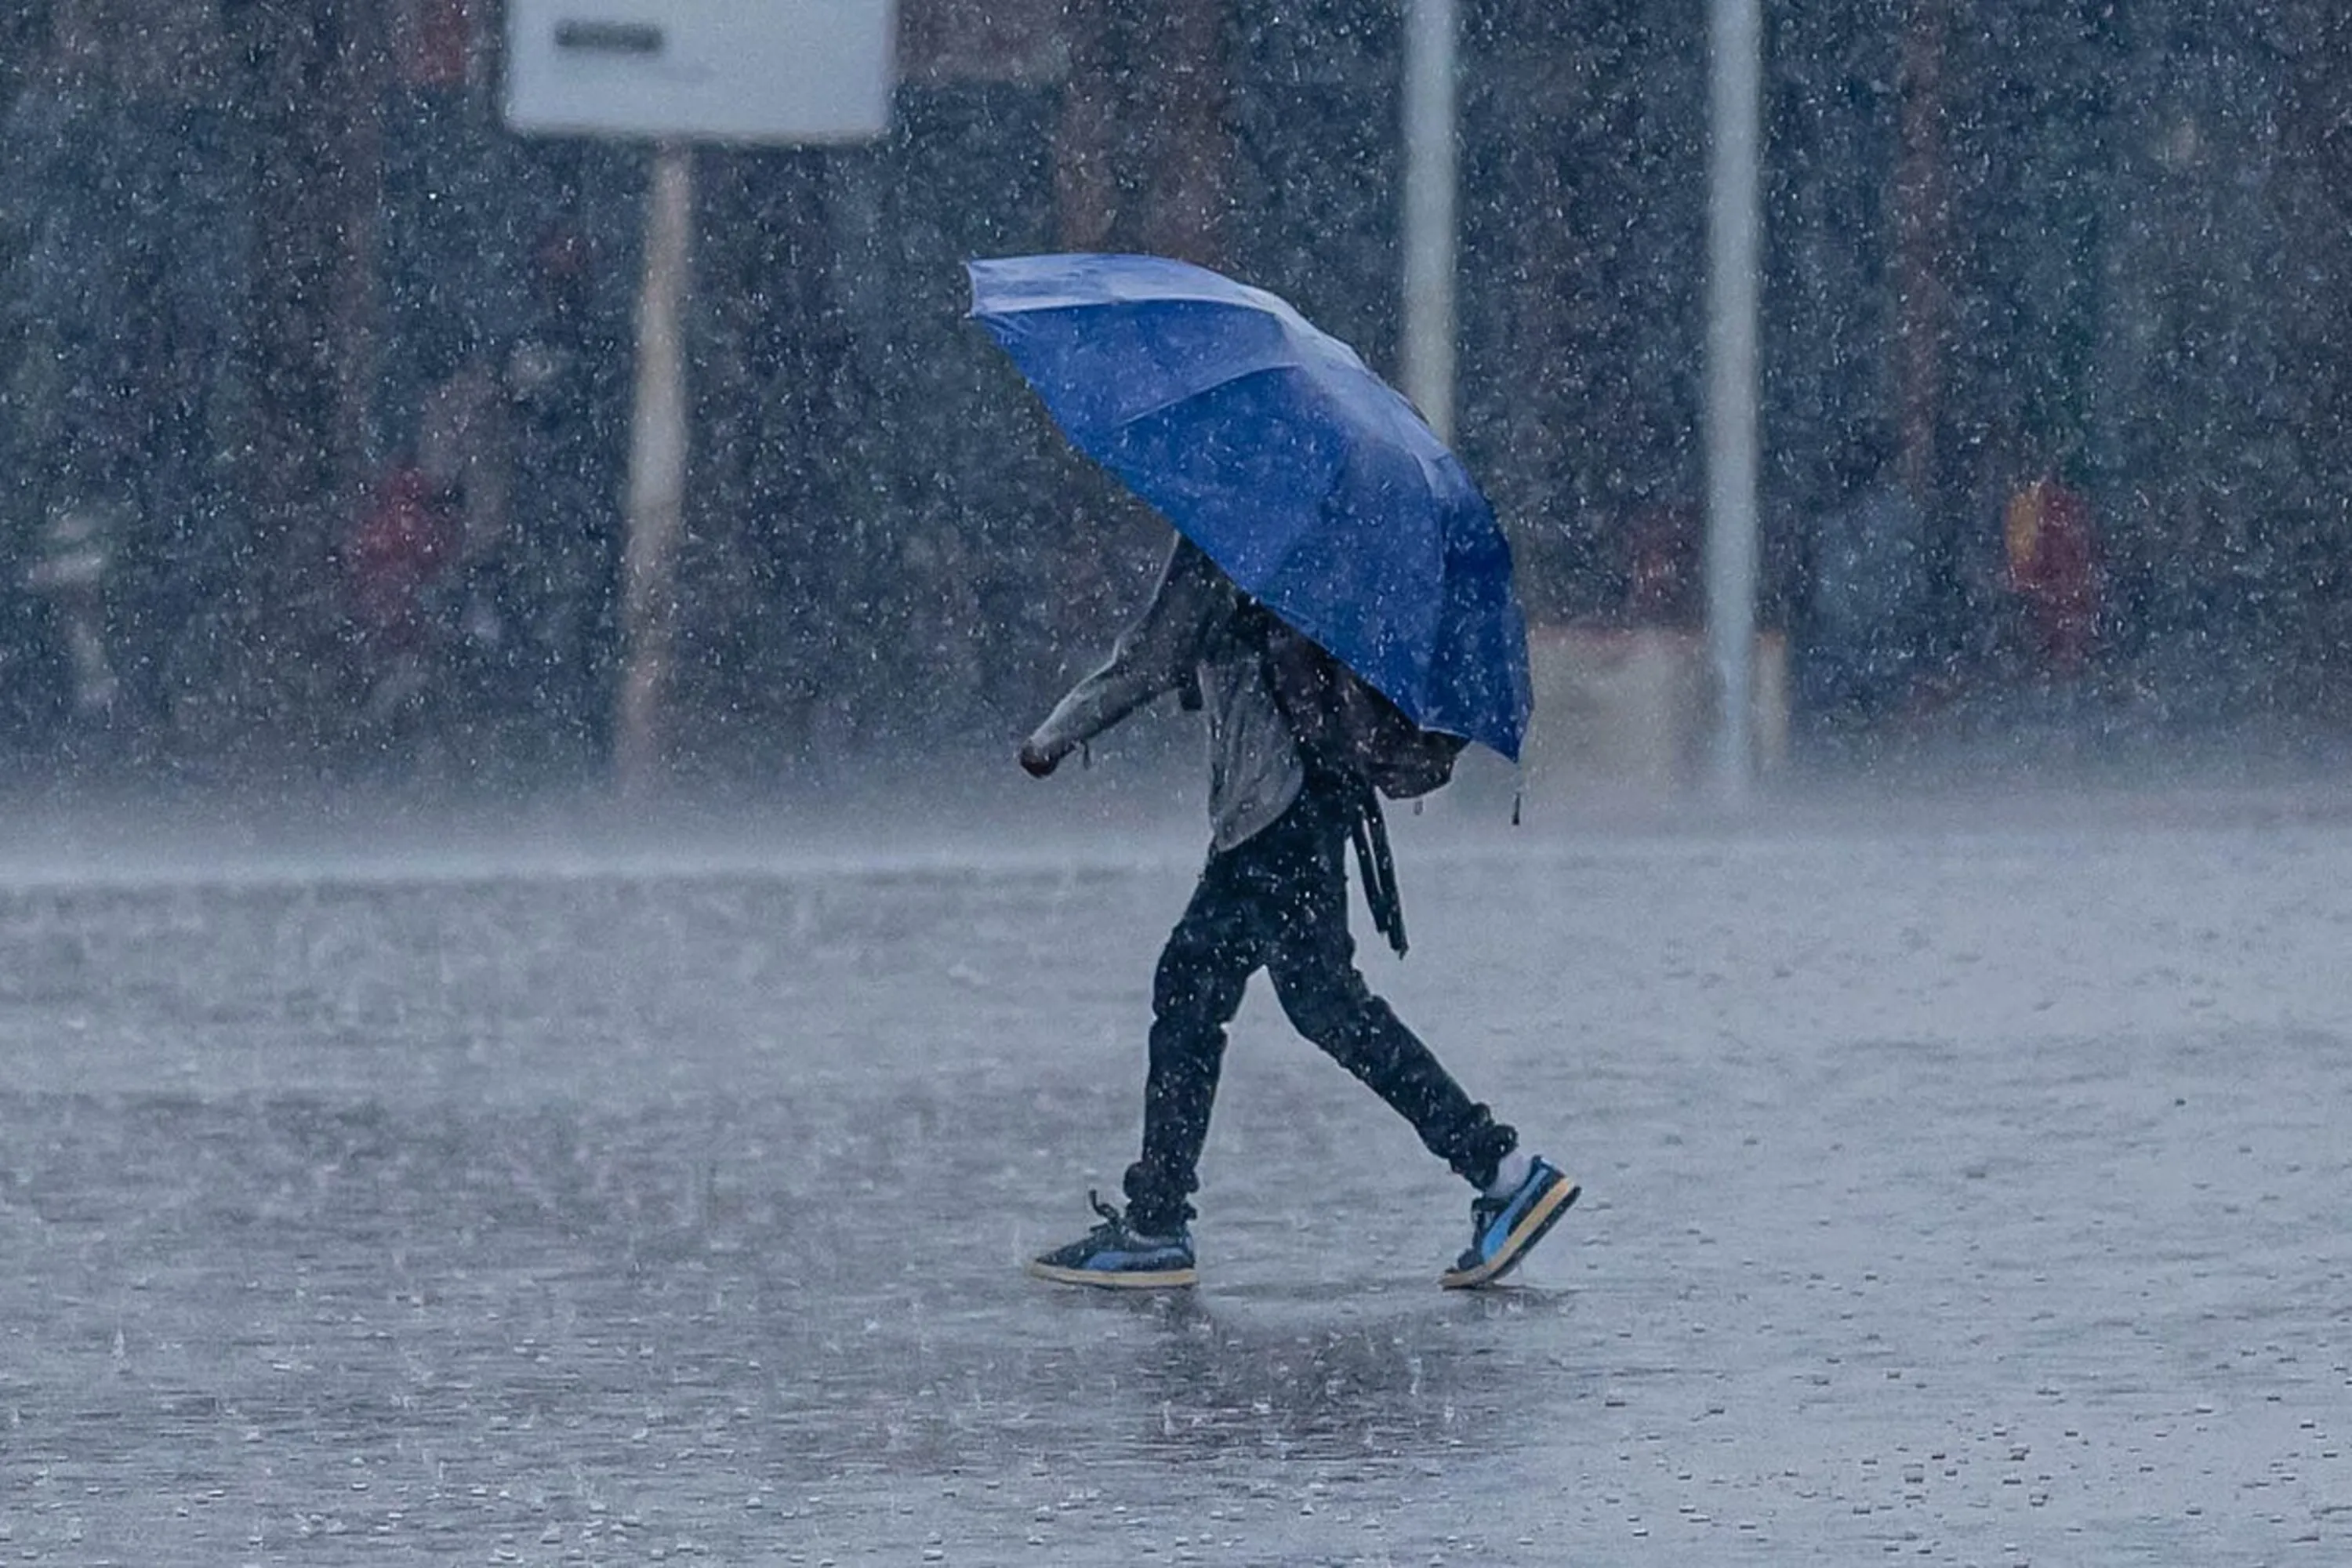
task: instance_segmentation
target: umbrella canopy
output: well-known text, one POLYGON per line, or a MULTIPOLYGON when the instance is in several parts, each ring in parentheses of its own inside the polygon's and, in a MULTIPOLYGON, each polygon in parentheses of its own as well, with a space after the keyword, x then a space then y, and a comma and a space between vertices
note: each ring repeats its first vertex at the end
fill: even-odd
POLYGON ((1491 510, 1465 468, 1400 395, 1371 373, 1349 347, 1318 330, 1279 298, 1195 266, 1155 257, 1072 254, 971 261, 972 312, 1003 346, 1076 446, 1114 473, 1211 555, 1239 585, 1355 670, 1422 726, 1481 742, 1516 761, 1530 707, 1524 617, 1512 585, 1510 552, 1491 510))

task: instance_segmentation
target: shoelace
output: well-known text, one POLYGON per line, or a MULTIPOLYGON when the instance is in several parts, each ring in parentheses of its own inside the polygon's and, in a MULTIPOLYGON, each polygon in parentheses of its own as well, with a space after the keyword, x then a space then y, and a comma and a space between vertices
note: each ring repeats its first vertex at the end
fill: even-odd
POLYGON ((1122 1211, 1100 1199, 1097 1191, 1089 1189, 1088 1204, 1102 1219, 1092 1235, 1108 1240, 1115 1239, 1146 1247, 1165 1246, 1172 1239, 1169 1237, 1151 1235, 1137 1231, 1132 1227, 1122 1211))

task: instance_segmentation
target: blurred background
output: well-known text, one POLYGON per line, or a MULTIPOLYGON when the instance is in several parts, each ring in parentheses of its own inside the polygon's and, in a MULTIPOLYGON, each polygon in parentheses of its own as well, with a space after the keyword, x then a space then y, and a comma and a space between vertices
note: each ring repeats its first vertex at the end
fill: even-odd
MULTIPOLYGON (((652 153, 641 143, 515 135, 501 112, 506 21, 498 0, 5 0, 0 43, 0 779, 17 784, 371 778, 526 789, 608 777, 625 657, 620 583, 636 311, 652 153)), ((2351 450, 2352 26, 2321 0, 2065 0, 1988 9, 1937 0, 1821 0, 1765 9, 1761 515, 1764 761, 1800 771, 1892 755, 2333 757, 2352 722, 2351 450)), ((964 258, 1060 248, 1155 250, 1273 288, 1391 373, 1401 348, 1402 11, 1397 0, 899 0, 890 131, 854 147, 693 149, 693 288, 684 325, 690 437, 665 745, 677 780, 762 781, 1002 750, 1106 644, 1155 566, 1164 528, 1072 454, 964 312, 964 258)), ((1670 785, 1687 773, 1700 589, 1708 74, 1705 7, 1651 0, 1460 0, 1459 384, 1454 438, 1514 538, 1537 644, 1540 714, 1582 769, 1670 785)))

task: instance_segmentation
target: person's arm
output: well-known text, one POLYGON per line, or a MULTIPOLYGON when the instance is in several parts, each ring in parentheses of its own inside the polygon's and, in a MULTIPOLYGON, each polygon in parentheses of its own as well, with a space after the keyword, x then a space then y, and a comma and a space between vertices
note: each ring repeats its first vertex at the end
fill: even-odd
POLYGON ((1179 688, 1193 671, 1215 597, 1216 568, 1198 547, 1180 535, 1145 612, 1118 638, 1108 661, 1066 694, 1021 747, 1020 763, 1034 776, 1045 777, 1071 752, 1160 695, 1179 688))

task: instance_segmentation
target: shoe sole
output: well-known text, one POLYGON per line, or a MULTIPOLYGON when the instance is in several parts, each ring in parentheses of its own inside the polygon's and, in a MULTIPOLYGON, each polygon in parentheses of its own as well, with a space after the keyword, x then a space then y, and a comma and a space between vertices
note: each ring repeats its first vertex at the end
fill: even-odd
POLYGON ((1098 1289, 1164 1289, 1193 1287, 1197 1282, 1197 1269, 1187 1268, 1150 1271, 1118 1271, 1067 1268, 1034 1260, 1025 1265, 1025 1271, 1032 1277, 1055 1283, 1098 1289))
POLYGON ((1542 1195, 1509 1234, 1496 1256, 1472 1269, 1450 1269, 1440 1277, 1441 1287, 1449 1289, 1478 1289, 1494 1283, 1506 1276, 1549 1231, 1580 1194, 1580 1186, 1572 1180, 1564 1179, 1542 1195))

